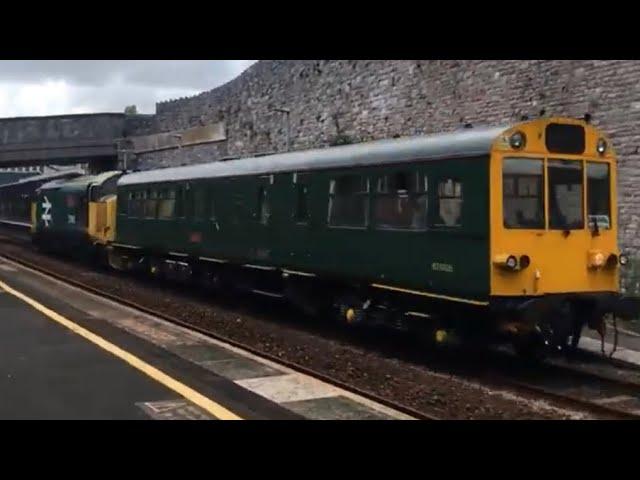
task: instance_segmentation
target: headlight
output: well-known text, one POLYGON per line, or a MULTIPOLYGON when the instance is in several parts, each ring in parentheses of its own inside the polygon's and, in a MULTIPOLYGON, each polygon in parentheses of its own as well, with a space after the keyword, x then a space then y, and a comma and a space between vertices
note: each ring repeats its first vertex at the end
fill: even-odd
POLYGON ((509 142, 511 147, 516 150, 521 149, 525 146, 526 142, 526 138, 525 134, 519 131, 511 135, 509 142))
POLYGON ((628 259, 627 255, 623 254, 620 254, 619 259, 620 265, 624 266, 627 265, 628 261, 628 259))
POLYGON ((493 262, 495 265, 503 269, 514 271, 518 269, 518 259, 515 255, 505 254, 500 254, 493 258, 493 262))
POLYGON ((522 255, 521 257, 520 255, 520 259, 519 263, 520 269, 526 269, 530 264, 530 257, 527 255, 522 255))
POLYGON ((605 152, 607 148, 607 143, 605 139, 600 138, 597 143, 597 152, 601 155, 603 155, 605 152))

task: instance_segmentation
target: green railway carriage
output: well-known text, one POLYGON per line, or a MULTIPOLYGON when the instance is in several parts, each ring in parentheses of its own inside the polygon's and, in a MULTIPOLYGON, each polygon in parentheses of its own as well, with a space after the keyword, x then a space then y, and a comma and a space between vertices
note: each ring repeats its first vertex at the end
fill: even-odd
POLYGON ((608 138, 585 121, 551 117, 497 128, 474 128, 432 136, 389 140, 123 175, 118 182, 116 235, 108 250, 111 266, 121 269, 143 268, 155 275, 216 285, 230 285, 268 295, 283 296, 314 312, 331 305, 348 322, 370 321, 397 322, 416 319, 431 327, 495 333, 524 338, 525 349, 541 340, 560 346, 577 337, 585 322, 597 329, 606 314, 624 315, 637 310, 638 304, 619 297, 619 268, 627 262, 617 245, 616 160, 608 138))
MULTIPOLYGON (((182 279, 199 279, 211 284, 237 287, 265 295, 283 296, 309 313, 332 312, 350 323, 424 324, 427 316, 447 317, 447 327, 470 315, 485 316, 490 293, 489 230, 489 150, 501 128, 468 130, 442 136, 389 140, 355 145, 130 174, 119 180, 116 236, 112 252, 112 265, 118 268, 145 268, 157 275, 182 279)), ((439 321, 428 323, 428 329, 445 325, 439 321)))
POLYGON ((269 272, 307 279, 312 275, 321 280, 360 292, 362 285, 383 291, 421 291, 436 299, 453 300, 465 305, 483 305, 489 298, 488 170, 490 144, 502 129, 472 130, 439 137, 395 140, 154 171, 128 175, 119 180, 116 247, 131 254, 153 256, 176 260, 183 258, 206 265, 235 264, 247 271, 262 271, 267 281, 256 289, 274 293, 283 285, 269 272))

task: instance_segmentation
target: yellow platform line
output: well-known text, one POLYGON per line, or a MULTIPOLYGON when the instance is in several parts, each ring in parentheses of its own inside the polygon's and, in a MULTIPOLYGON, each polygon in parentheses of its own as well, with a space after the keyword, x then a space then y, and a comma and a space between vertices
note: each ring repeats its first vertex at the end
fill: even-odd
POLYGON ((71 321, 63 316, 0 281, 0 288, 26 303, 44 315, 109 352, 168 388, 172 390, 220 420, 243 420, 239 416, 208 398, 130 353, 71 321))

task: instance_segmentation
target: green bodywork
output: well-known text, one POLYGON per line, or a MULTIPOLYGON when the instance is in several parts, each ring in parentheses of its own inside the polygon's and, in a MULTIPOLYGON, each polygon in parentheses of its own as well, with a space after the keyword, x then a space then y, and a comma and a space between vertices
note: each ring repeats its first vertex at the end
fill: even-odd
POLYGON ((114 183, 120 172, 107 172, 96 175, 81 176, 68 181, 54 181, 41 186, 36 192, 36 221, 35 236, 43 239, 48 237, 53 241, 59 239, 69 242, 66 247, 87 241, 87 234, 89 207, 89 202, 96 199, 89 196, 93 194, 92 187, 99 187, 109 180, 113 179, 114 183))
MULTIPOLYGON (((232 261, 237 263, 270 266, 316 274, 354 283, 378 284, 475 300, 487 300, 489 295, 489 146, 495 136, 492 132, 483 143, 485 153, 447 158, 446 153, 440 158, 428 159, 403 157, 398 163, 359 166, 345 156, 345 167, 303 168, 280 172, 287 166, 278 166, 273 174, 225 174, 215 178, 169 179, 180 177, 180 169, 168 169, 164 182, 151 175, 144 181, 145 173, 133 174, 131 182, 119 181, 116 245, 140 247, 157 255, 165 255, 171 252, 232 261), (399 172, 426 174, 428 178, 429 224, 427 231, 380 230, 372 224, 372 207, 368 212, 369 220, 367 228, 341 228, 328 226, 328 213, 330 180, 346 173, 366 176, 371 186, 368 196, 371 205, 378 177, 399 172), (177 190, 177 218, 169 219, 135 218, 130 216, 126 205, 131 193, 161 189, 169 187, 177 190), (452 177, 464 184, 461 227, 436 226, 438 181, 452 177), (294 218, 297 193, 294 175, 307 186, 308 221, 303 223, 294 218), (272 209, 267 225, 260 222, 258 193, 262 185, 266 190, 272 209)), ((233 171, 232 166, 221 166, 227 170, 233 171)), ((269 171, 268 159, 263 169, 269 171)))

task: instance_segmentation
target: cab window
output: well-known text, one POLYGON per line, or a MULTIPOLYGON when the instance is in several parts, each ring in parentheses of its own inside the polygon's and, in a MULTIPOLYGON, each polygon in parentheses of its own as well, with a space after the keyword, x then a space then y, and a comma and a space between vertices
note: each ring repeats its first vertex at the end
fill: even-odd
POLYGON ((575 230, 584 228, 583 201, 583 162, 579 160, 551 160, 547 161, 549 208, 549 228, 553 230, 575 230))
POLYGON ((595 230, 612 228, 611 221, 610 192, 610 176, 609 163, 587 162, 587 194, 588 216, 588 224, 589 228, 595 230))
POLYGON ((542 159, 517 158, 505 158, 503 162, 503 213, 504 227, 512 229, 545 229, 544 210, 544 165, 542 159))

